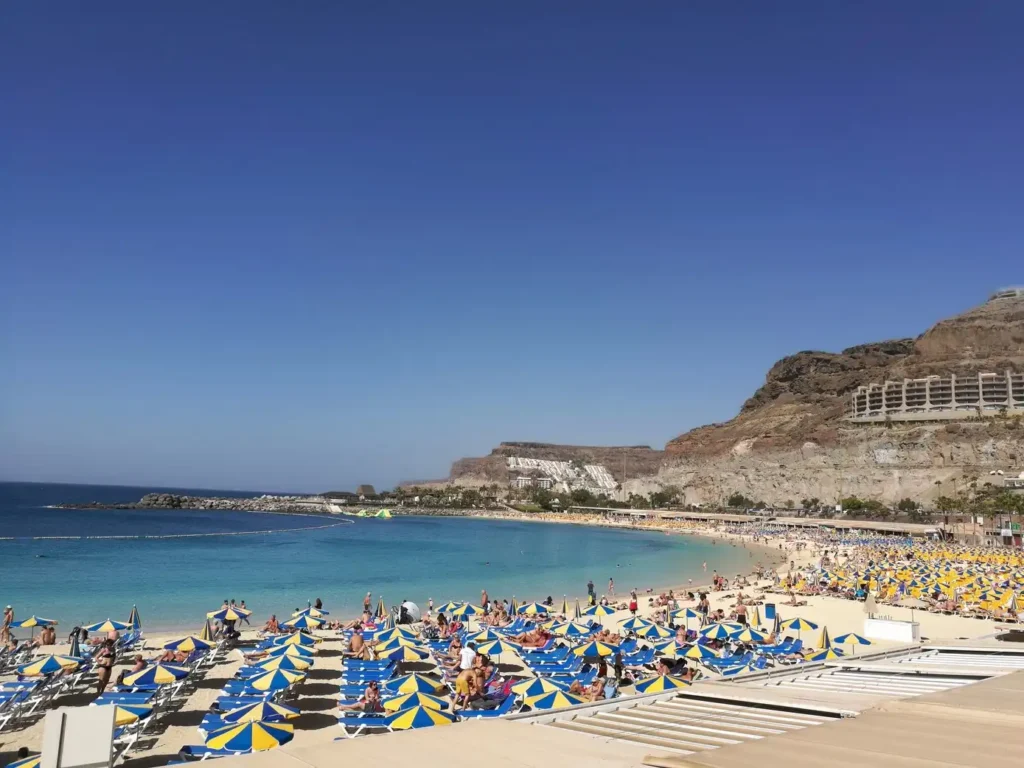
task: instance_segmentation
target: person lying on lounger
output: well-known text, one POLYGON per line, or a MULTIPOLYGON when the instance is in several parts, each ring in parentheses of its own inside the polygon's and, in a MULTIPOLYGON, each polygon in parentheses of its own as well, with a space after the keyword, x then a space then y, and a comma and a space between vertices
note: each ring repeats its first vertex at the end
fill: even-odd
POLYGON ((366 713, 381 712, 383 710, 377 681, 370 681, 363 696, 354 703, 346 705, 339 705, 338 709, 342 711, 358 711, 366 713))

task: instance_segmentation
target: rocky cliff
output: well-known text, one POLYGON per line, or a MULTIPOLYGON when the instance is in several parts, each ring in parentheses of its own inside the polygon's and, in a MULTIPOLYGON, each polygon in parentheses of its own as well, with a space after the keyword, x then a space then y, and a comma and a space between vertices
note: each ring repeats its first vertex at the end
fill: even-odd
POLYGON ((768 372, 764 384, 742 406, 735 419, 694 429, 669 442, 664 452, 645 447, 593 447, 504 442, 486 457, 463 459, 454 463, 449 480, 466 486, 508 482, 506 459, 509 455, 604 464, 627 491, 646 493, 671 484, 683 489, 687 502, 717 503, 735 492, 776 504, 816 497, 828 503, 850 495, 893 502, 905 496, 921 499, 953 494, 972 480, 985 483, 991 470, 1024 470, 1024 430, 1019 419, 1000 418, 950 423, 921 423, 868 426, 852 424, 843 418, 852 392, 862 385, 904 378, 1010 370, 1024 373, 1024 294, 990 301, 935 325, 918 337, 865 344, 838 352, 803 351, 778 361, 768 372))
POLYGON ((743 405, 739 414, 729 422, 701 427, 668 442, 666 462, 658 475, 632 484, 637 490, 673 483, 687 491, 687 501, 715 502, 734 492, 776 503, 814 496, 827 501, 850 495, 894 501, 906 495, 918 498, 954 494, 956 482, 968 482, 995 469, 1019 468, 1024 459, 1024 433, 1018 420, 996 419, 946 424, 937 423, 858 427, 842 419, 852 393, 859 386, 877 382, 952 373, 962 375, 988 371, 1024 371, 1024 296, 993 300, 953 318, 942 320, 919 337, 862 345, 836 353, 807 351, 782 359, 769 370, 764 385, 743 405))

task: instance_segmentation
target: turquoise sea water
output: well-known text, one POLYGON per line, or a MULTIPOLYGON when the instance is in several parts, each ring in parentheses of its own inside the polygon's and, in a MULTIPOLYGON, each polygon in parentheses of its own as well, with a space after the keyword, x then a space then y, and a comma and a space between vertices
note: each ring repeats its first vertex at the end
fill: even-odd
MULTIPOLYGON (((388 520, 342 518, 345 524, 324 528, 337 518, 237 512, 48 510, 46 504, 93 501, 132 501, 155 489, 0 483, 0 538, 0 560, 0 603, 14 605, 17 618, 33 614, 58 619, 64 628, 109 617, 125 621, 132 605, 137 603, 146 629, 199 628, 206 610, 217 608, 226 597, 245 601, 261 624, 271 612, 281 616, 319 596, 334 616, 356 615, 367 590, 392 605, 406 598, 423 606, 431 596, 437 604, 450 599, 478 600, 484 587, 492 597, 540 598, 585 595, 587 580, 592 578, 600 595, 614 577, 618 592, 703 579, 702 562, 726 575, 749 570, 758 556, 745 549, 693 537, 579 526, 464 518, 398 517, 388 520), (175 535, 241 532, 255 534, 143 539, 32 539, 41 536, 175 535)), ((191 492, 223 495, 228 492, 191 492)))

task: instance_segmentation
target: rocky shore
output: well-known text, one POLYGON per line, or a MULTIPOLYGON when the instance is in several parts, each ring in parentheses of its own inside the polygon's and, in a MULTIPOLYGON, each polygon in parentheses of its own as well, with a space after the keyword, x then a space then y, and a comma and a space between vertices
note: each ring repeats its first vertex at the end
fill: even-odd
POLYGON ((139 501, 119 503, 101 503, 97 502, 68 504, 57 504, 56 508, 105 510, 116 509, 159 509, 163 510, 182 509, 317 514, 329 514, 330 511, 323 499, 315 497, 300 497, 266 496, 254 498, 206 497, 191 496, 163 493, 153 493, 144 495, 139 501))

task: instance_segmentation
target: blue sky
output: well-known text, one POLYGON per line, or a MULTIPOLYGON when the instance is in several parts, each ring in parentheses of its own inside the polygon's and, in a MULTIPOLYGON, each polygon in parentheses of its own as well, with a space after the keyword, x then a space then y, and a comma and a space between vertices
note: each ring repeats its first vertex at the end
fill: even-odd
POLYGON ((659 446, 690 427, 732 417, 777 358, 802 349, 828 349, 918 333, 936 320, 977 303, 999 284, 1021 282, 1024 137, 1022 5, 929 2, 850 7, 817 3, 514 3, 187 3, 7 6, 0 36, 4 105, 0 128, 0 477, 11 479, 313 490, 443 476, 455 458, 484 453, 503 439, 659 446))

